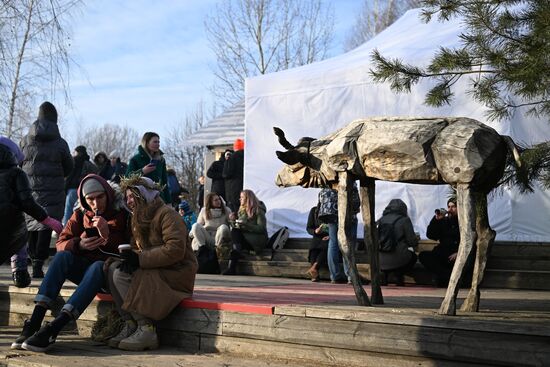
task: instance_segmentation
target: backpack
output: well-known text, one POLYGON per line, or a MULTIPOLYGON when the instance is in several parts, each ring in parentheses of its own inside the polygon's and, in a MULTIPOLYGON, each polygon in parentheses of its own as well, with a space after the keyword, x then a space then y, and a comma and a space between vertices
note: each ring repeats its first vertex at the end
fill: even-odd
POLYGON ((397 246, 398 240, 395 233, 395 224, 402 216, 398 216, 392 223, 381 223, 381 220, 377 224, 377 229, 379 245, 379 252, 393 252, 397 246))
POLYGON ((274 254, 277 250, 283 249, 289 237, 289 232, 288 227, 284 226, 275 232, 269 239, 267 245, 267 247, 272 249, 272 259, 274 254))

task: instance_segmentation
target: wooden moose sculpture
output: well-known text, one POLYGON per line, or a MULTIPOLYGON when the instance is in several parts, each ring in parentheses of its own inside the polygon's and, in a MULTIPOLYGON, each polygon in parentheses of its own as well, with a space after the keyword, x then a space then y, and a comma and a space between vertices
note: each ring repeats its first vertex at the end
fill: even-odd
POLYGON ((446 294, 438 312, 445 315, 455 315, 459 282, 467 259, 475 242, 477 251, 471 288, 460 310, 472 312, 478 311, 480 294, 479 286, 483 278, 488 254, 496 234, 489 226, 487 208, 487 194, 496 187, 503 175, 508 155, 512 154, 519 168, 519 155, 511 138, 499 135, 495 130, 473 119, 461 118, 377 118, 357 120, 331 134, 318 139, 302 138, 295 146, 289 143, 281 129, 273 128, 280 143, 287 151, 276 151, 278 158, 286 164, 276 177, 276 185, 281 186, 325 187, 338 182, 338 241, 342 252, 350 264, 350 275, 358 303, 362 305, 370 305, 369 298, 360 284, 352 245, 346 235, 345 228, 350 225, 351 217, 348 210, 348 200, 353 182, 358 179, 360 184, 361 210, 365 229, 364 238, 370 253, 372 304, 383 304, 383 298, 380 286, 377 239, 374 216, 375 180, 425 184, 450 184, 456 189, 460 235, 459 249, 446 294))

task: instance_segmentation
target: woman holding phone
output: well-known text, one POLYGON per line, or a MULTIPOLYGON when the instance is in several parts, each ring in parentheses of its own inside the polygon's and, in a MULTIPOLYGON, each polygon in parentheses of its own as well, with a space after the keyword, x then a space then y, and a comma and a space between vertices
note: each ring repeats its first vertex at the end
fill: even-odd
POLYGON ((165 203, 170 204, 171 202, 171 197, 167 183, 168 179, 167 174, 166 163, 163 157, 163 153, 160 149, 160 138, 158 134, 154 132, 146 132, 141 139, 141 143, 137 149, 137 153, 130 159, 125 176, 129 176, 132 174, 138 174, 149 178, 160 185, 163 189, 160 195, 165 203))

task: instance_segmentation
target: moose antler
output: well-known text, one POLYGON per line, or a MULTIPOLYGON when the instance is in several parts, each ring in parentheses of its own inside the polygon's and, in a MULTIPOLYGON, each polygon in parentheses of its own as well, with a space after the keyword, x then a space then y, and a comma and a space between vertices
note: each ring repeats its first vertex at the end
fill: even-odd
POLYGON ((273 130, 275 134, 278 138, 279 143, 286 149, 288 150, 296 148, 290 143, 289 143, 285 136, 285 134, 282 129, 281 129, 277 127, 273 127, 273 130))

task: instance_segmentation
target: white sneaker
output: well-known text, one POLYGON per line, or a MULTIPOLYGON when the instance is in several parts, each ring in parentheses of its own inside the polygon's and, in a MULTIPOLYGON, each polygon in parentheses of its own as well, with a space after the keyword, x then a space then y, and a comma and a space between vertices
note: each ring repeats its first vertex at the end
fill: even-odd
POLYGON ((156 328, 150 324, 138 326, 136 331, 130 336, 125 339, 121 340, 118 345, 118 349, 126 350, 131 351, 141 351, 149 349, 157 349, 159 345, 158 337, 156 333, 156 328))
POLYGON ((108 341, 108 345, 113 348, 117 348, 121 340, 125 339, 134 333, 137 329, 137 325, 135 321, 133 320, 126 320, 124 323, 122 330, 115 336, 114 337, 109 339, 108 341))

